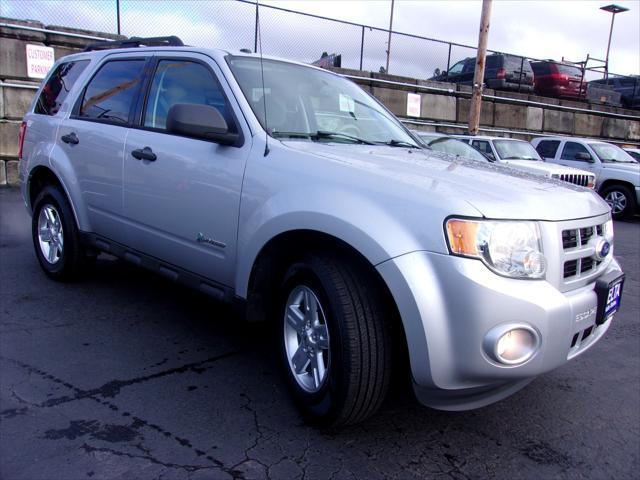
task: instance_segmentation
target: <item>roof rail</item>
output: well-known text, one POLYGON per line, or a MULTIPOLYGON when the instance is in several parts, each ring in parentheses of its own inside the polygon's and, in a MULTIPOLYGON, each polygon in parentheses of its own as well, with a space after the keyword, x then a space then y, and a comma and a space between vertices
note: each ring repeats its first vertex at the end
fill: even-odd
POLYGON ((146 38, 138 37, 132 37, 126 40, 110 41, 103 41, 90 44, 85 47, 84 51, 90 51, 123 48, 132 48, 152 46, 184 46, 184 44, 180 38, 176 36, 167 36, 165 37, 150 37, 146 38))

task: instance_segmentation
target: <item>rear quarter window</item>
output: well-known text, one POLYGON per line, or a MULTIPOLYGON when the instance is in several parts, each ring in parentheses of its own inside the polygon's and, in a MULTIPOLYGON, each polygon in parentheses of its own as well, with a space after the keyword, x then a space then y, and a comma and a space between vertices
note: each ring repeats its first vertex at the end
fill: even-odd
POLYGON ((56 115, 79 77, 89 63, 89 59, 62 63, 57 67, 48 79, 41 92, 36 102, 33 113, 45 115, 56 115))

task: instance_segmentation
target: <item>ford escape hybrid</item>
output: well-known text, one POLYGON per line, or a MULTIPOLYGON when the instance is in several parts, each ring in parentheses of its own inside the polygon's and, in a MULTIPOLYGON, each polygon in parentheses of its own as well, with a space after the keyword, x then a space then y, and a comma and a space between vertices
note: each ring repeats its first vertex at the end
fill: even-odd
POLYGON ((56 281, 72 278, 99 252, 108 252, 225 301, 239 303, 250 320, 269 320, 278 332, 276 346, 293 397, 308 421, 325 426, 359 422, 376 411, 384 399, 392 376, 399 374, 393 363, 405 351, 417 397, 426 405, 445 410, 463 410, 483 406, 514 393, 536 377, 585 352, 605 334, 619 306, 623 274, 613 255, 613 230, 609 205, 587 188, 419 148, 416 140, 390 112, 355 84, 338 75, 311 66, 248 54, 181 46, 177 38, 107 43, 59 60, 40 89, 21 127, 21 173, 23 197, 31 216, 35 254, 45 273, 56 281))

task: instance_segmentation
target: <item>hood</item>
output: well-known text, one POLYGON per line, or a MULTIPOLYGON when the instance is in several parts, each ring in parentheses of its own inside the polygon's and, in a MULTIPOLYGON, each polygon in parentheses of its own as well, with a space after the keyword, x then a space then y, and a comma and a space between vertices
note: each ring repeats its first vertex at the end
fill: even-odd
POLYGON ((500 162, 516 168, 534 173, 543 174, 549 177, 554 174, 561 175, 589 175, 594 176, 593 173, 575 168, 561 165, 539 161, 525 160, 506 160, 500 162))
POLYGON ((433 151, 384 146, 350 145, 301 141, 283 141, 283 145, 300 153, 304 153, 348 166, 354 182, 367 182, 367 176, 377 176, 379 188, 401 192, 414 193, 419 190, 420 197, 425 199, 426 207, 430 204, 440 209, 451 203, 449 215, 461 214, 452 205, 463 200, 488 218, 558 221, 595 216, 609 212, 609 207, 598 195, 585 188, 500 165, 475 161, 433 151))
POLYGON ((636 186, 640 180, 640 163, 624 163, 606 162, 602 162, 602 168, 603 168, 610 172, 616 172, 614 171, 622 172, 630 174, 636 174, 636 186))

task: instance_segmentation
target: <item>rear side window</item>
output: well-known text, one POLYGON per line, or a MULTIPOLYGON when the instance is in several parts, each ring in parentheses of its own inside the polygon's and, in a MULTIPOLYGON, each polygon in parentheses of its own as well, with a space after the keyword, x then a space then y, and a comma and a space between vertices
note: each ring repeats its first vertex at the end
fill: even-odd
POLYGON ((230 116, 226 100, 216 79, 208 68, 198 62, 179 60, 160 60, 156 69, 145 109, 144 126, 159 129, 165 129, 167 116, 170 108, 176 104, 191 104, 211 106, 217 108, 232 129, 235 123, 230 116))
POLYGON ((132 104, 136 99, 140 87, 145 60, 116 60, 105 63, 91 80, 85 90, 78 117, 84 118, 102 120, 120 124, 127 124, 132 104))
POLYGON ((544 158, 554 158, 560 143, 560 141, 556 140, 543 140, 537 145, 536 149, 540 156, 544 158))
POLYGON ((82 61, 68 62, 59 65, 52 74, 43 88, 35 106, 34 112, 37 114, 50 115, 55 115, 58 111, 80 75, 89 64, 89 60, 80 60, 82 61))
POLYGON ((549 75, 552 73, 551 70, 551 64, 544 62, 535 62, 530 64, 535 74, 536 75, 540 76, 541 75, 549 75))
POLYGON ((582 76, 582 72, 580 68, 568 65, 558 64, 556 64, 557 71, 561 74, 563 74, 571 76, 575 76, 579 77, 582 76))
POLYGON ((575 154, 581 153, 585 153, 590 155, 586 147, 578 143, 574 142, 566 142, 560 159, 567 160, 580 161, 584 161, 586 160, 577 159, 575 154))

